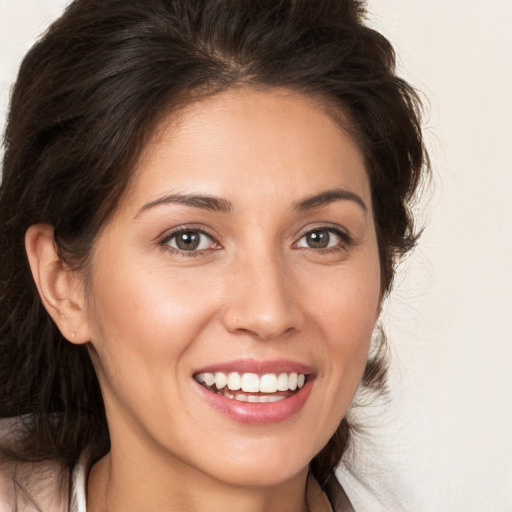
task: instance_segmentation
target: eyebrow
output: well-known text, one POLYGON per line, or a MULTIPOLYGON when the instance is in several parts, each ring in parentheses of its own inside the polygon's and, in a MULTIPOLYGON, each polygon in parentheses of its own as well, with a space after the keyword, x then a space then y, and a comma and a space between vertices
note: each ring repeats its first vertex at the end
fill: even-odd
POLYGON ((148 210, 161 205, 170 204, 180 204, 217 212, 229 214, 233 211, 232 203, 228 200, 212 196, 202 195, 176 194, 171 194, 147 203, 140 209, 136 216, 148 210))
MULTIPOLYGON (((226 214, 232 213, 233 209, 232 203, 228 200, 214 196, 204 195, 180 194, 170 194, 146 203, 137 213, 136 217, 148 210, 161 205, 170 204, 179 204, 226 214)), ((321 207, 340 200, 346 200, 355 202, 366 212, 367 206, 360 196, 350 191, 343 189, 332 189, 306 198, 294 204, 294 209, 298 211, 303 211, 321 207)))
POLYGON ((333 189, 308 197, 295 204, 295 210, 302 211, 312 209, 324 206, 339 200, 345 200, 354 202, 362 208, 365 213, 369 210, 361 197, 355 193, 344 189, 333 189))

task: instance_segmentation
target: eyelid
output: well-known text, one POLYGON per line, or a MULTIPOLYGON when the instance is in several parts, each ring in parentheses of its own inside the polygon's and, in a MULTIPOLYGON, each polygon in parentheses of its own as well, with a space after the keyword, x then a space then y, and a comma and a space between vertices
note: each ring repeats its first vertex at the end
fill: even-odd
MULTIPOLYGON (((313 225, 309 225, 300 231, 293 245, 296 246, 302 238, 303 238, 308 234, 315 231, 324 230, 332 232, 341 239, 341 246, 346 246, 350 245, 354 243, 353 239, 346 229, 338 225, 332 224, 317 224, 313 225)), ((304 248, 305 249, 310 249, 316 252, 328 251, 336 248, 337 246, 322 249, 304 248)))
POLYGON ((314 223, 316 224, 309 225, 304 228, 300 230, 297 236, 297 240, 309 233, 316 230, 325 230, 332 231, 336 233, 341 237, 347 240, 352 238, 349 233, 346 229, 341 226, 337 224, 325 223, 314 223))
POLYGON ((197 255, 208 250, 221 248, 221 245, 218 241, 216 236, 203 226, 200 227, 195 225, 181 225, 166 231, 157 238, 158 244, 159 245, 177 253, 191 255, 197 255), (217 247, 213 248, 196 250, 187 252, 171 246, 169 244, 171 239, 185 232, 196 232, 208 237, 217 247))
MULTIPOLYGON (((222 248, 217 236, 212 233, 209 229, 203 226, 191 225, 180 225, 166 231, 157 237, 158 245, 170 251, 191 256, 197 255, 209 250, 214 250, 222 248), (180 234, 188 231, 201 233, 209 238, 216 247, 212 248, 189 251, 184 251, 169 245, 169 241, 180 234)), ((302 229, 296 237, 293 246, 297 248, 297 245, 301 239, 309 233, 318 230, 324 230, 332 232, 341 239, 341 244, 335 246, 322 249, 317 249, 304 247, 303 249, 309 249, 316 252, 325 252, 353 244, 354 240, 347 230, 339 225, 333 224, 323 224, 319 224, 309 225, 302 229)))

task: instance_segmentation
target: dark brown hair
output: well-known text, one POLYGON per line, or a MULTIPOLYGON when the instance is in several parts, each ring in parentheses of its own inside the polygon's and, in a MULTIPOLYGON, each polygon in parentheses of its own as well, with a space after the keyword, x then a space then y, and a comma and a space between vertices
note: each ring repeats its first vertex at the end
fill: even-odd
MULTIPOLYGON (((427 163, 420 130, 419 101, 412 88, 396 75, 394 50, 383 36, 364 25, 364 4, 356 0, 97 0, 75 0, 25 57, 13 92, 6 132, 0 207, 0 417, 22 416, 25 420, 22 440, 9 454, 21 460, 39 460, 54 457, 71 467, 86 446, 92 447, 97 459, 109 450, 109 436, 100 388, 86 347, 73 345, 64 339, 42 305, 30 274, 24 248, 24 235, 30 224, 47 223, 54 227, 56 244, 63 260, 75 269, 85 269, 96 236, 116 207, 143 146, 162 115, 202 97, 242 85, 289 88, 325 101, 325 106, 342 113, 364 154, 370 179, 380 255, 383 294, 389 291, 397 258, 413 247, 416 241, 409 206, 427 163)), ((330 479, 348 444, 351 429, 346 417, 329 443, 312 462, 312 471, 322 483, 330 479)), ((381 350, 368 363, 362 384, 368 388, 380 389, 386 372, 381 350)))

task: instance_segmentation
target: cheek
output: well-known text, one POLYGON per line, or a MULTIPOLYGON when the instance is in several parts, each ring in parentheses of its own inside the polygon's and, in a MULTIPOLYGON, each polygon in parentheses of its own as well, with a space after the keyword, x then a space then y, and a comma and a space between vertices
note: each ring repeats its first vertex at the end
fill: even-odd
POLYGON ((135 337, 137 333, 144 335, 141 339, 145 343, 150 344, 160 339, 163 334, 168 335, 173 326, 177 335, 183 330, 176 327, 179 325, 184 326, 197 320, 201 312, 201 306, 207 306, 204 290, 201 286, 201 276, 191 272, 186 275, 163 266, 157 266, 128 260, 115 265, 102 265, 96 274, 94 281, 92 321, 96 320, 119 336, 135 337))
POLYGON ((366 301, 360 302, 354 297, 343 311, 332 311, 333 318, 328 327, 330 332, 326 338, 328 340, 329 364, 328 368, 331 373, 332 383, 337 392, 342 392, 342 396, 349 396, 350 400, 357 389, 359 385, 366 365, 371 338, 375 326, 376 316, 376 307, 369 309, 366 301))
POLYGON ((324 349, 329 362, 326 368, 330 378, 333 393, 340 393, 351 400, 360 383, 366 364, 372 335, 380 310, 380 274, 378 260, 376 256, 360 266, 355 266, 340 272, 329 280, 325 280, 329 285, 325 293, 313 295, 310 306, 316 315, 316 323, 323 331, 323 337, 326 341, 324 349))
POLYGON ((135 374, 138 388, 164 385, 155 381, 180 371, 177 364, 213 313, 212 302, 204 292, 201 276, 184 278, 179 272, 170 272, 166 268, 140 266, 128 261, 124 264, 103 266, 94 277, 94 297, 90 317, 92 337, 91 342, 99 356, 103 370, 113 382, 121 387, 123 378, 131 386, 135 374))
POLYGON ((187 398, 183 383, 190 379, 190 365, 185 364, 200 332, 211 316, 213 308, 203 289, 204 279, 185 279, 176 272, 171 276, 169 271, 160 267, 147 268, 127 263, 125 267, 121 265, 104 267, 95 277, 94 306, 91 315, 93 337, 91 341, 96 353, 93 358, 103 393, 111 430, 115 430, 112 435, 122 434, 127 428, 131 431, 160 432, 162 424, 171 427, 181 416, 168 412, 181 410, 187 398))

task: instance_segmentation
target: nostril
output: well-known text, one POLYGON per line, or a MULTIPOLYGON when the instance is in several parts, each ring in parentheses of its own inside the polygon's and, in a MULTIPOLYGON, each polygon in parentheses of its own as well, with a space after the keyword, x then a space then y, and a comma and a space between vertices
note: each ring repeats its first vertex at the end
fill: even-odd
POLYGON ((224 313, 222 321, 227 331, 233 334, 245 335, 258 340, 268 340, 287 336, 299 330, 302 323, 300 319, 300 315, 288 310, 270 313, 268 312, 258 311, 254 306, 250 306, 243 310, 243 306, 239 304, 234 306, 224 313))

